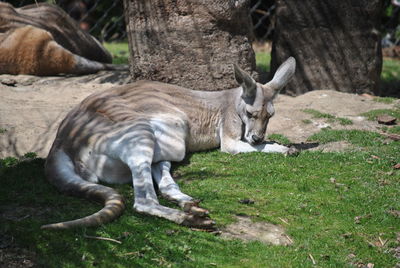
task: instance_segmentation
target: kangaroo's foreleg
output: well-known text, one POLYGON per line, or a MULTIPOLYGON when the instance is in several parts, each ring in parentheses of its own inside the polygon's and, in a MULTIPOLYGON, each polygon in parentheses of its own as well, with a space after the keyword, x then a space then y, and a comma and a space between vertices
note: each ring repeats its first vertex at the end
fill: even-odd
POLYGON ((154 181, 155 181, 162 196, 171 201, 177 202, 182 208, 185 203, 193 201, 193 198, 181 192, 179 187, 173 179, 170 173, 171 163, 167 161, 162 161, 152 165, 152 173, 154 181))

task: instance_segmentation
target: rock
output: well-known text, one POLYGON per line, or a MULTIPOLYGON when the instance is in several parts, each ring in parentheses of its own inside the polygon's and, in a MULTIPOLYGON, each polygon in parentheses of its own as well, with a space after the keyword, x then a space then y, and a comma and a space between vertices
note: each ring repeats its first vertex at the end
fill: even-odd
POLYGON ((18 82, 14 79, 10 78, 4 78, 0 80, 0 83, 7 86, 15 86, 17 83, 18 82))
POLYGON ((386 114, 378 116, 377 116, 376 120, 377 120, 379 124, 391 125, 395 124, 395 123, 397 119, 397 118, 394 117, 386 114))
POLYGON ((253 204, 256 202, 254 200, 250 199, 242 199, 238 201, 240 202, 238 203, 245 204, 253 204))

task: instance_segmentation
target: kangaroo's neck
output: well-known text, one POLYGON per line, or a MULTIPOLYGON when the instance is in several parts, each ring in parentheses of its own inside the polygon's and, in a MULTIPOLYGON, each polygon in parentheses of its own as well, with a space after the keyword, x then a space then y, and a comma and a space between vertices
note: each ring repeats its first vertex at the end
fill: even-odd
POLYGON ((188 151, 197 151, 210 149, 220 147, 220 129, 227 115, 234 112, 236 108, 236 102, 239 92, 239 88, 233 89, 215 92, 191 91, 189 94, 193 101, 191 107, 182 107, 189 119, 189 128, 188 151))
POLYGON ((192 90, 190 94, 194 101, 205 104, 211 109, 221 110, 225 110, 232 106, 234 106, 240 93, 240 88, 234 88, 226 90, 218 91, 200 91, 192 90))

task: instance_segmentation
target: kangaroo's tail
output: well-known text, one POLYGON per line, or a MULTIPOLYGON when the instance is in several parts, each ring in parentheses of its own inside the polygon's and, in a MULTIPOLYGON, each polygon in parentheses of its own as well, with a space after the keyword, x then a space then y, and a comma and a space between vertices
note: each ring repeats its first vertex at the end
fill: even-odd
POLYGON ((95 61, 93 61, 77 55, 73 55, 74 59, 74 65, 70 71, 69 69, 69 73, 71 73, 81 75, 95 73, 104 70, 111 70, 120 71, 129 70, 129 65, 125 64, 115 64, 103 63, 95 61))
POLYGON ((77 227, 83 227, 96 226, 114 220, 121 214, 125 207, 122 196, 120 195, 113 189, 102 185, 88 182, 82 179, 75 171, 73 163, 69 156, 63 150, 52 150, 46 162, 46 175, 50 182, 58 188, 62 192, 86 198, 92 200, 104 201, 104 207, 99 211, 86 217, 70 221, 44 225, 40 229, 67 229, 77 227))

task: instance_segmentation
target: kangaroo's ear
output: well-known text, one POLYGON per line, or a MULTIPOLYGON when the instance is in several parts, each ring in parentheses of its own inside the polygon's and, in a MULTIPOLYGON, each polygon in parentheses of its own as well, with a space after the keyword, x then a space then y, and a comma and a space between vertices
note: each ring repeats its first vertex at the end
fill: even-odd
POLYGON ((255 97, 256 93, 256 90, 257 86, 255 80, 248 74, 243 70, 236 64, 234 64, 234 72, 236 81, 241 85, 243 89, 242 98, 247 101, 253 101, 255 97))
POLYGON ((292 57, 290 57, 283 63, 282 63, 275 73, 273 79, 264 86, 271 88, 274 92, 274 96, 276 96, 284 86, 286 86, 289 81, 291 80, 295 73, 296 64, 296 60, 292 57))

